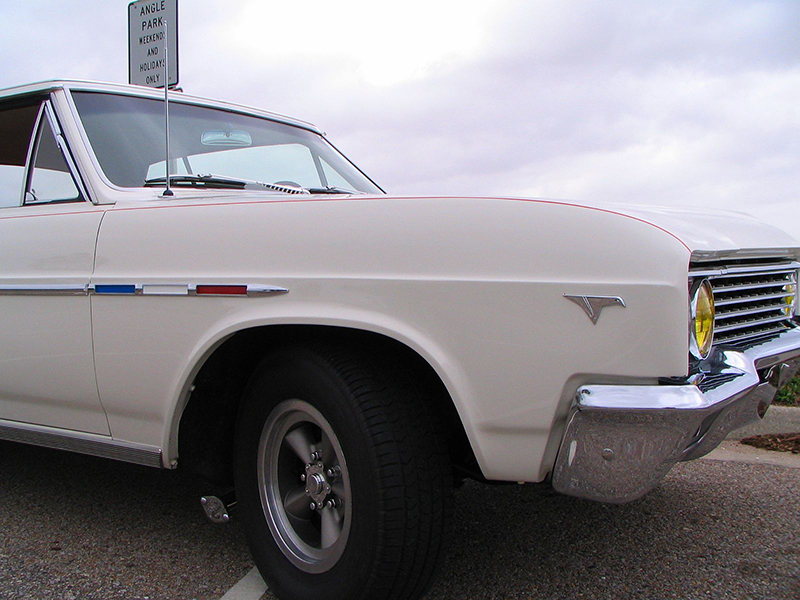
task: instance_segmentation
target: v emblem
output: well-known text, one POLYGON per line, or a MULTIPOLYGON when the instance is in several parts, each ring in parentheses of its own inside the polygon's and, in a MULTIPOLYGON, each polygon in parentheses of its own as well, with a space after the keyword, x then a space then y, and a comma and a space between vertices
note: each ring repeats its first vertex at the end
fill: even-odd
POLYGON ((576 295, 564 294, 564 297, 574 302, 584 310, 589 317, 593 324, 596 324, 600 316, 602 309, 608 306, 612 306, 619 305, 625 308, 626 304, 623 298, 616 296, 596 296, 576 295))

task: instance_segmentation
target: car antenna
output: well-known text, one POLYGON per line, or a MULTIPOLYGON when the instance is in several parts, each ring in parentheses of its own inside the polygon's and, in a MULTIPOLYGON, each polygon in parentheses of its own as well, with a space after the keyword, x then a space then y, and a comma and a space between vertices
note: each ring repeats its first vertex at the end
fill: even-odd
POLYGON ((167 34, 168 28, 168 24, 166 19, 163 21, 164 25, 164 95, 165 119, 166 143, 165 179, 166 187, 162 196, 167 197, 175 196, 170 187, 170 138, 169 115, 169 99, 168 95, 169 87, 169 55, 167 34))

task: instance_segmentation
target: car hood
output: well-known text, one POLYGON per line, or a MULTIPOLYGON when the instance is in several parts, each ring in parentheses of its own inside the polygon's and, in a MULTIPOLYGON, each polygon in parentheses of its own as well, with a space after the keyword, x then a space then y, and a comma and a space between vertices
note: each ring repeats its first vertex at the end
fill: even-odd
POLYGON ((640 205, 606 202, 606 203, 551 199, 508 199, 513 200, 548 203, 566 205, 619 214, 648 224, 664 231, 681 241, 690 251, 705 252, 774 248, 783 250, 800 247, 800 241, 782 229, 770 224, 777 222, 774 218, 768 223, 758 219, 747 213, 728 210, 684 207, 640 205))
MULTIPOLYGON (((190 204, 216 204, 260 202, 340 202, 355 201, 388 202, 398 201, 435 202, 441 200, 459 200, 491 203, 498 202, 525 202, 566 206, 615 214, 642 222, 661 230, 675 238, 693 252, 712 252, 771 248, 783 249, 800 247, 800 242, 785 231, 745 213, 727 210, 683 207, 673 207, 576 201, 570 200, 504 197, 360 195, 289 196, 242 192, 221 194, 216 191, 212 193, 177 193, 175 199, 150 201, 150 205, 173 205, 186 202, 190 204)), ((118 201, 117 209, 129 204, 118 201)), ((770 219, 774 224, 777 219, 770 219)))
POLYGON ((796 248, 800 246, 800 241, 782 229, 770 223, 776 223, 778 219, 772 218, 768 224, 747 213, 730 210, 685 207, 640 205, 608 202, 591 202, 551 199, 525 199, 521 198, 517 200, 566 205, 614 213, 643 222, 662 230, 678 239, 691 251, 706 252, 772 248, 779 249, 796 248))
POLYGON ((800 242, 783 230, 745 213, 725 210, 631 205, 606 205, 607 208, 633 218, 640 219, 665 230, 679 239, 692 251, 707 252, 746 249, 775 248, 791 248, 800 246, 800 242))

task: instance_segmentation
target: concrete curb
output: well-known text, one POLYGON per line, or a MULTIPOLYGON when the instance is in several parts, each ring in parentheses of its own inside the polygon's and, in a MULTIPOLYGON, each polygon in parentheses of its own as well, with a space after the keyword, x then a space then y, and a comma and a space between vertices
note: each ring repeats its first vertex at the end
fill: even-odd
POLYGON ((765 450, 742 444, 739 440, 756 435, 800 432, 800 407, 793 407, 773 406, 768 411, 763 420, 732 432, 724 442, 717 448, 701 459, 709 460, 741 462, 751 464, 762 464, 800 469, 800 455, 788 452, 765 450))
POLYGON ((727 440, 737 440, 756 435, 800 432, 800 407, 771 406, 767 412, 763 420, 757 423, 752 424, 732 432, 728 436, 727 440))
POLYGON ((742 444, 737 440, 723 441, 719 447, 700 460, 732 461, 753 464, 761 464, 800 469, 800 455, 787 452, 765 450, 742 444))

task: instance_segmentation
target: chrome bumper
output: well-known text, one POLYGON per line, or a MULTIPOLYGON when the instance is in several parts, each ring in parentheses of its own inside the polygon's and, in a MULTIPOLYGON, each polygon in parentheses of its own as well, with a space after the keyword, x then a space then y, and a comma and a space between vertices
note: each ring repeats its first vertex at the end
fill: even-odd
POLYGON ((573 410, 559 449, 552 476, 553 487, 560 493, 605 502, 620 503, 635 500, 655 487, 676 462, 698 458, 714 449, 731 431, 763 417, 777 390, 800 367, 800 329, 792 329, 773 339, 743 351, 719 351, 701 366, 702 374, 681 385, 636 386, 616 385, 587 385, 578 389, 573 410))

